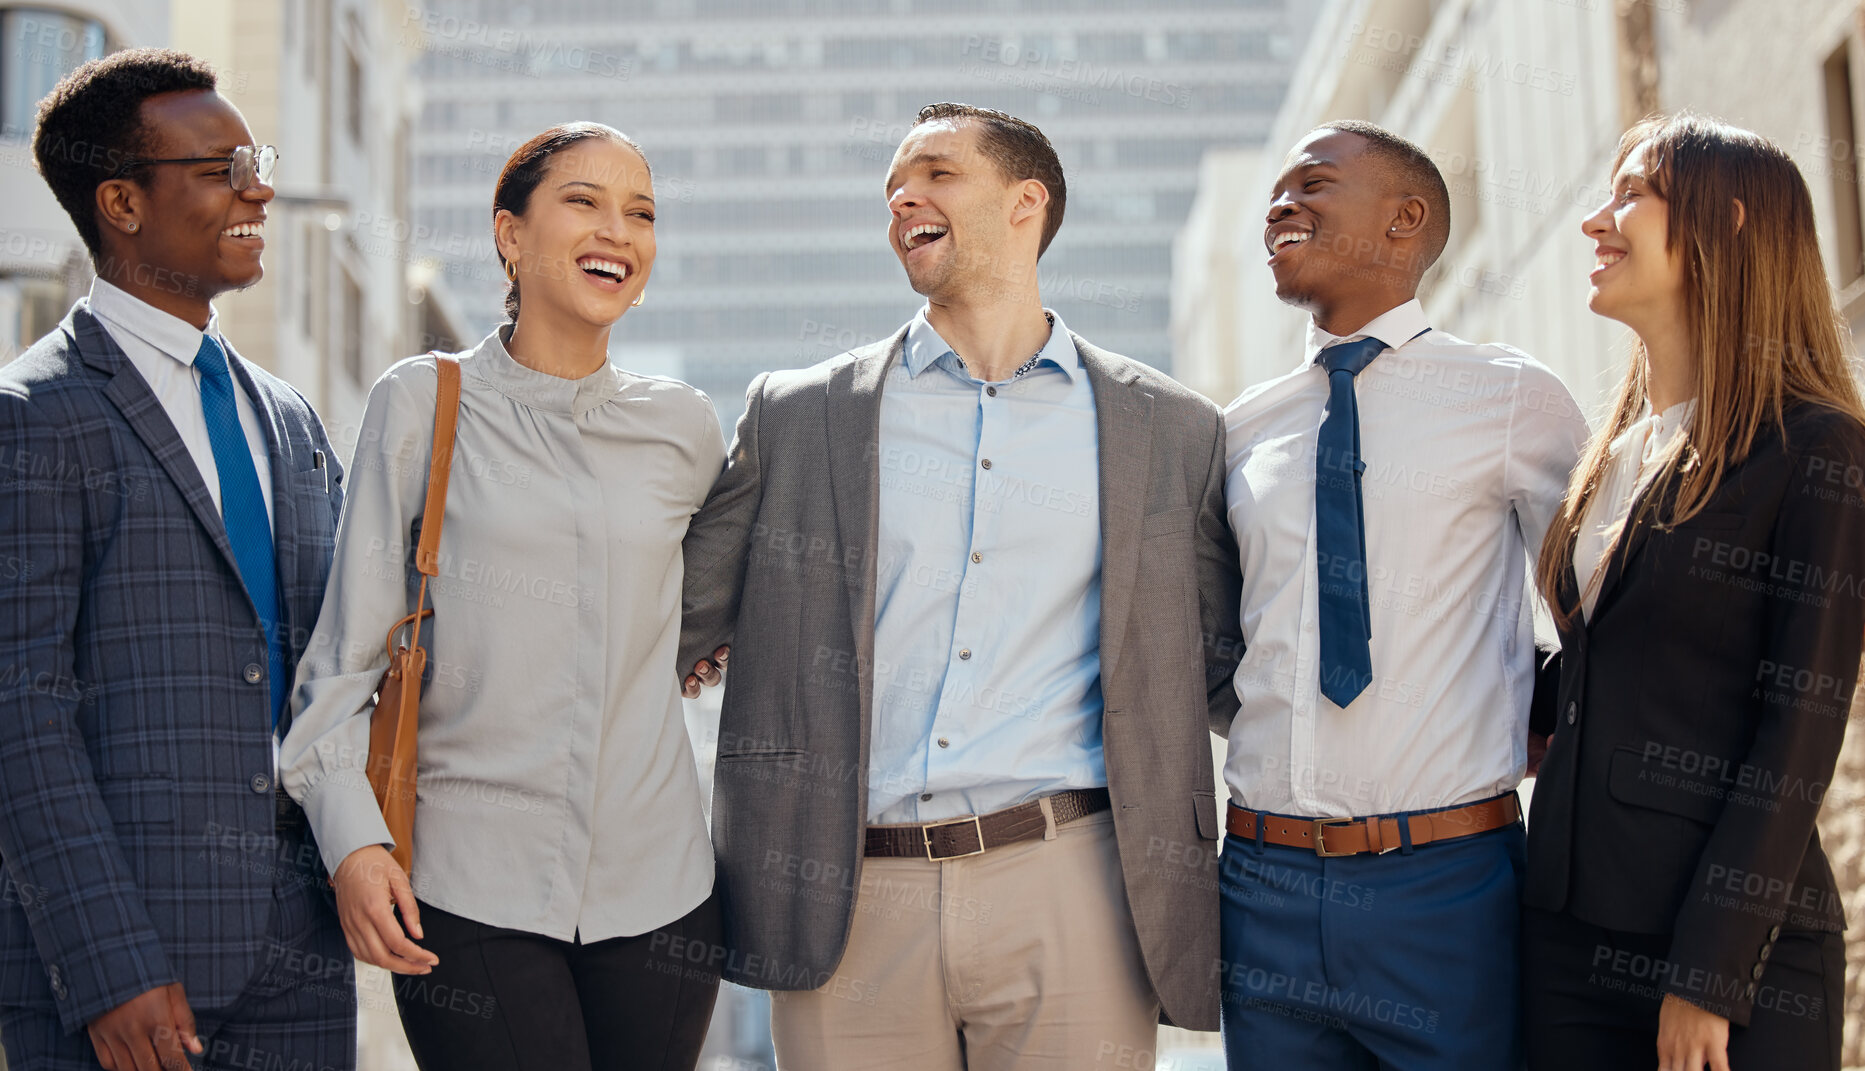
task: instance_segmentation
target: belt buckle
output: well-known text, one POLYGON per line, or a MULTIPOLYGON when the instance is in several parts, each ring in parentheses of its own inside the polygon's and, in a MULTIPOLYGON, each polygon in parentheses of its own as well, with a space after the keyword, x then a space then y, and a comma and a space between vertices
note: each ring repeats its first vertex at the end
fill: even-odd
POLYGON ((979 816, 972 815, 964 817, 925 825, 921 827, 924 847, 928 861, 942 861, 969 857, 975 855, 983 854, 985 850, 979 816), (934 855, 933 832, 940 828, 962 825, 968 822, 973 825, 978 841, 978 848, 973 851, 952 855, 938 856, 934 855))
POLYGON ((1351 824, 1357 819, 1349 818, 1317 818, 1312 820, 1315 855, 1326 858, 1350 856, 1359 853, 1351 851, 1328 851, 1324 846, 1323 832, 1326 827, 1351 824))

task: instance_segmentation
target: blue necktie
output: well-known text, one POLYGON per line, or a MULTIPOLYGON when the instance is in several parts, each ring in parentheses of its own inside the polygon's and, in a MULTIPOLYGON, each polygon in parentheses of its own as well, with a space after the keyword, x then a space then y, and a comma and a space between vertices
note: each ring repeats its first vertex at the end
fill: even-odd
POLYGON ((273 539, 259 480, 235 401, 235 387, 223 349, 211 336, 205 336, 193 364, 201 373, 200 394, 220 486, 221 509, 228 538, 243 581, 267 637, 272 726, 275 730, 287 693, 283 631, 279 624, 279 604, 273 539))
POLYGON ((1317 442, 1315 499, 1321 692, 1338 707, 1346 708, 1371 683, 1370 636, 1370 604, 1366 570, 1365 531, 1361 478, 1365 466, 1361 456, 1355 378, 1386 346, 1377 337, 1328 346, 1318 357, 1328 376, 1329 398, 1317 442))

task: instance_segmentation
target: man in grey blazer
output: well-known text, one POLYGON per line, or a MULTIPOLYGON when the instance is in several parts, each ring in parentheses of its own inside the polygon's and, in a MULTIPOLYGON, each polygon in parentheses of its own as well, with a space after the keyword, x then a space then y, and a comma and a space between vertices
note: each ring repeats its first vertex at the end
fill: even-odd
POLYGON ((220 333, 211 299, 259 281, 272 163, 203 62, 175 51, 130 49, 78 68, 42 102, 33 150, 41 172, 72 218, 99 274, 87 299, 0 375, 0 573, 6 585, 0 618, 0 1033, 11 1071, 143 1071, 156 1067, 256 1067, 353 1068, 355 1059, 354 969, 300 810, 275 791, 274 743, 292 670, 319 615, 341 500, 341 476, 319 417, 292 387, 242 360, 220 333))
POLYGON ((687 536, 682 666, 731 643, 715 779, 714 828, 727 942, 713 957, 731 981, 772 990, 776 1051, 784 1067, 902 1070, 1150 1066, 1158 1021, 1207 1030, 1218 1026, 1216 810, 1209 725, 1224 731, 1237 704, 1228 680, 1240 656, 1237 556, 1224 516, 1224 428, 1216 407, 1153 369, 1092 347, 1041 306, 1035 264, 1061 223, 1067 188, 1053 148, 1036 127, 1003 113, 945 103, 926 107, 896 153, 886 181, 890 243, 927 307, 893 336, 808 369, 767 373, 753 382, 727 467, 687 536))

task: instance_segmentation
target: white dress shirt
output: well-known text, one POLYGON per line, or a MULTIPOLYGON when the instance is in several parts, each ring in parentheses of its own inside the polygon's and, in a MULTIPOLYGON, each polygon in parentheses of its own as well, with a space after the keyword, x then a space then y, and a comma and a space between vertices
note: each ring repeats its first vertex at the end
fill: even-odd
POLYGON ((1647 469, 1683 431, 1695 410, 1695 398, 1672 405, 1660 413, 1652 413, 1648 402, 1646 415, 1631 425, 1608 446, 1610 458, 1596 491, 1588 502, 1575 543, 1573 561, 1585 617, 1590 620, 1596 604, 1609 550, 1616 546, 1635 500, 1657 469, 1647 469))
MULTIPOLYGON (((197 467, 217 510, 222 506, 220 484, 199 390, 201 374, 192 366, 205 334, 212 334, 232 363, 235 353, 218 329, 217 312, 211 312, 205 332, 97 277, 90 288, 89 307, 153 392, 197 467)), ((234 399, 265 503, 269 524, 273 518, 273 497, 267 441, 254 404, 235 379, 234 399)))
POLYGON ((1305 359, 1296 371, 1249 389, 1227 408, 1227 504, 1242 564, 1241 627, 1249 646, 1234 678, 1242 706, 1232 725, 1225 774, 1234 801, 1255 810, 1301 816, 1350 817, 1452 806, 1511 791, 1523 777, 1534 651, 1528 572, 1587 434, 1587 425, 1566 387, 1547 367, 1509 346, 1470 343, 1428 327, 1421 305, 1413 300, 1384 313, 1351 338, 1374 336, 1389 345, 1357 378, 1371 628, 1372 684, 1344 710, 1320 695, 1314 491, 1317 439, 1329 388, 1316 354, 1338 339, 1310 325, 1305 359))

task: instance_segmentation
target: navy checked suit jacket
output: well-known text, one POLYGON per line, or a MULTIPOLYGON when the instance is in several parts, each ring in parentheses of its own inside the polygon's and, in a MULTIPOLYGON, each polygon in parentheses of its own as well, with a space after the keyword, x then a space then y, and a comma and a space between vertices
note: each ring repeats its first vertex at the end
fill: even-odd
MULTIPOLYGON (((275 838, 266 637, 237 571, 223 522, 190 455, 146 382, 80 299, 60 326, 0 372, 0 796, 0 1006, 55 1009, 68 1032, 150 988, 179 981, 196 1009, 230 1006, 265 959, 275 878, 295 870, 275 838)), ((269 443, 277 563, 290 671, 304 650, 322 601, 341 502, 340 473, 321 422, 305 399, 284 382, 230 353, 232 374, 254 404, 269 443)))

